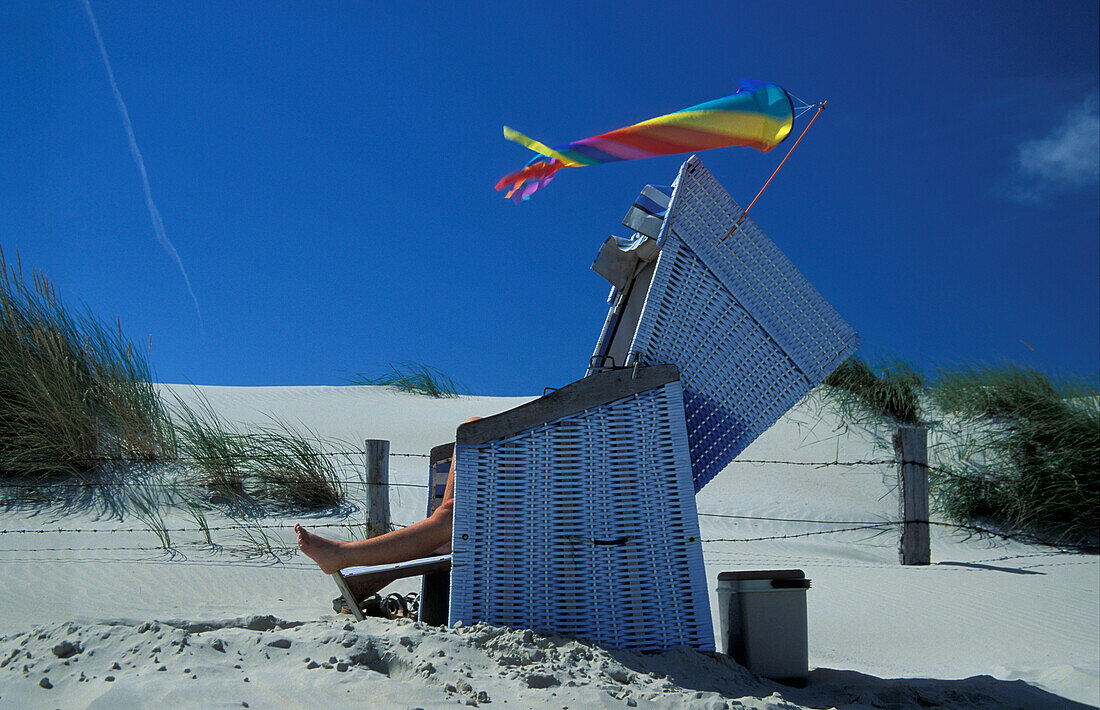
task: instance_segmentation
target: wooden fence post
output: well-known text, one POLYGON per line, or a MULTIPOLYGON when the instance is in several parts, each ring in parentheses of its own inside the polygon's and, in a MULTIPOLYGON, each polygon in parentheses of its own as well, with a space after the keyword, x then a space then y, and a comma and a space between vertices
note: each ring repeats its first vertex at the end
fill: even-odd
POLYGON ((902 565, 930 565, 929 504, 927 454, 927 430, 922 427, 900 427, 895 434, 893 440, 898 469, 900 498, 899 507, 903 524, 900 541, 899 556, 902 565))
POLYGON ((388 467, 390 444, 389 440, 366 440, 365 444, 368 496, 367 537, 372 537, 390 531, 390 520, 388 486, 388 467))

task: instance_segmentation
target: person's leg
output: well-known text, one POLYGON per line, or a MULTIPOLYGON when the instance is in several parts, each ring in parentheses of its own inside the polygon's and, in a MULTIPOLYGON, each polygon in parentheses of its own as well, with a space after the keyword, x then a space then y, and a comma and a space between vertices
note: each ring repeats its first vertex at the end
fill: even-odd
MULTIPOLYGON (((451 469, 445 489, 443 502, 428 518, 413 525, 365 540, 349 542, 332 541, 309 532, 299 524, 295 524, 298 545, 302 552, 315 561, 327 575, 348 567, 378 565, 407 561, 431 555, 451 542, 454 499, 454 482, 456 459, 453 453, 451 469)), ((467 422, 477 421, 481 417, 472 417, 467 422)))
POLYGON ((413 525, 365 540, 346 542, 329 540, 309 532, 299 524, 295 525, 299 548, 319 565, 323 572, 330 574, 347 567, 376 565, 407 561, 431 555, 435 550, 450 541, 452 525, 453 499, 445 502, 428 518, 413 525))

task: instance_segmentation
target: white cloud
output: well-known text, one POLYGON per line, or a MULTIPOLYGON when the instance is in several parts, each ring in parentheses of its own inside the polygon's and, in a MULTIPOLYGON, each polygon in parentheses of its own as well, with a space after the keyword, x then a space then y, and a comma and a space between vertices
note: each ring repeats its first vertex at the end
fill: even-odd
POLYGON ((1061 123, 1046 136, 1025 141, 1018 148, 1016 159, 1018 196, 1030 202, 1052 192, 1094 186, 1100 183, 1100 97, 1092 93, 1084 101, 1070 109, 1061 123))

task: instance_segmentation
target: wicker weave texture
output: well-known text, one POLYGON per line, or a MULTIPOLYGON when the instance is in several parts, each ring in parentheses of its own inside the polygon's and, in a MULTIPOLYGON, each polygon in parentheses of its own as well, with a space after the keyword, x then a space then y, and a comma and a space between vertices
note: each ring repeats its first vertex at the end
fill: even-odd
POLYGON ((685 389, 685 403, 695 490, 699 490, 858 347, 858 336, 760 229, 747 217, 728 239, 723 239, 743 211, 695 157, 683 165, 662 234, 663 247, 630 350, 632 358, 646 364, 674 364, 679 367, 685 389))
POLYGON ((681 176, 681 196, 672 224, 685 243, 698 254, 719 279, 795 362, 812 386, 821 382, 841 362, 852 354, 859 339, 852 329, 751 218, 746 217, 728 239, 722 240, 744 211, 696 158, 685 163, 681 176))
POLYGON ((690 469, 681 384, 676 381, 485 445, 458 445, 457 458, 450 619, 559 632, 614 647, 655 650, 685 645, 709 651, 714 645, 690 469))

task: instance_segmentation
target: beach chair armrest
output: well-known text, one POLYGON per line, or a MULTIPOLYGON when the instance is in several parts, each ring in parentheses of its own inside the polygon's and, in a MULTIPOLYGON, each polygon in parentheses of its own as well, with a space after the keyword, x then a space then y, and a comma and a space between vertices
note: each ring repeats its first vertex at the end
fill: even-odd
POLYGON ((365 618, 360 609, 353 587, 364 585, 379 589, 399 579, 441 571, 449 570, 451 565, 451 555, 447 554, 397 563, 383 565, 352 567, 339 571, 331 575, 344 599, 346 605, 356 619, 361 621, 365 618))
POLYGON ((632 395, 641 393, 680 379, 679 371, 672 364, 609 371, 593 374, 532 401, 499 414, 463 424, 457 430, 458 444, 477 445, 509 437, 519 433, 632 395))
POLYGON ((393 579, 419 575, 430 572, 449 568, 451 563, 451 554, 446 554, 396 563, 382 565, 351 567, 343 569, 339 573, 345 578, 364 579, 368 578, 372 579, 381 578, 387 575, 392 575, 393 579))

